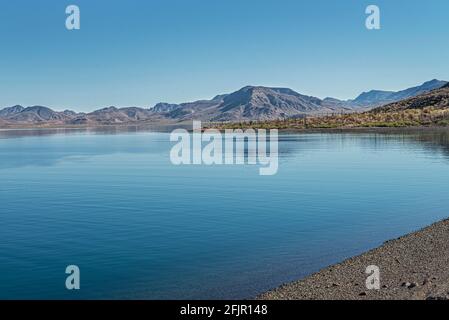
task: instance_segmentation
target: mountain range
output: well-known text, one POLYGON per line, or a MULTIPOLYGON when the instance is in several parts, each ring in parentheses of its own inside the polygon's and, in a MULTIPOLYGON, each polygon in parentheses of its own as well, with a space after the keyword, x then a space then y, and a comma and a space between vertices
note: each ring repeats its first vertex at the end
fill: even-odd
POLYGON ((23 107, 18 105, 0 110, 0 126, 27 125, 88 125, 121 124, 145 122, 176 122, 194 120, 221 122, 254 121, 282 119, 324 114, 346 113, 369 110, 430 93, 434 90, 449 85, 447 81, 431 80, 421 85, 396 92, 375 90, 363 93, 353 100, 340 100, 333 98, 320 99, 316 97, 304 95, 287 88, 274 88, 258 86, 247 86, 233 93, 218 95, 210 100, 203 100, 179 104, 159 103, 152 108, 136 107, 128 107, 122 108, 110 107, 101 109, 88 113, 80 113, 69 110, 58 112, 44 106, 23 107))

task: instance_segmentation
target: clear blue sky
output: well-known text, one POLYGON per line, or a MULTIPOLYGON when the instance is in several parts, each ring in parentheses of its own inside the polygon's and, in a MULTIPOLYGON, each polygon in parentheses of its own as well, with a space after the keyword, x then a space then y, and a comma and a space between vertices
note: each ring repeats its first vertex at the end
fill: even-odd
POLYGON ((368 89, 401 89, 435 78, 449 80, 449 1, 445 0, 343 0, 139 0, 38 0, 1 1, 0 9, 0 106, 21 105, 45 105, 59 110, 67 108, 84 111, 112 105, 149 107, 160 101, 176 103, 211 97, 217 94, 234 91, 246 85, 285 86, 302 93, 320 97, 331 96, 343 99, 351 98, 368 89), (381 8, 382 28, 379 32, 365 29, 365 7, 370 4, 376 4, 381 8), (71 4, 77 4, 81 10, 81 31, 68 31, 65 27, 65 7, 71 4))

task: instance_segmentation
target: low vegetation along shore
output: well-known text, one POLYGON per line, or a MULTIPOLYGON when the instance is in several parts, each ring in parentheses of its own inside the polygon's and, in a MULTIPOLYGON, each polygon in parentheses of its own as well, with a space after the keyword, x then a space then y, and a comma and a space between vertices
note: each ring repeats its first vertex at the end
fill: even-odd
POLYGON ((431 107, 421 109, 408 110, 395 112, 373 112, 344 114, 315 117, 310 116, 296 119, 291 119, 260 122, 247 122, 222 124, 214 123, 209 126, 221 129, 243 129, 247 128, 268 129, 291 130, 334 129, 369 128, 397 128, 420 127, 449 127, 449 109, 438 109, 431 107))
POLYGON ((372 300, 431 300, 440 299, 449 300, 449 219, 395 240, 386 242, 383 246, 325 269, 303 280, 283 286, 270 292, 261 295, 258 299, 276 300, 363 300, 367 299, 372 300), (367 267, 373 265, 378 266, 380 271, 380 290, 368 290, 366 286, 366 280, 369 275, 365 273, 367 267))

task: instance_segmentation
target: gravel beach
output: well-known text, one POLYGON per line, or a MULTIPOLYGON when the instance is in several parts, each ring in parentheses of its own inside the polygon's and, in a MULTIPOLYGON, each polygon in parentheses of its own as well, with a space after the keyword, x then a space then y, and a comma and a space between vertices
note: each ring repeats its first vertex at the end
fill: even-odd
POLYGON ((284 285, 277 289, 261 295, 257 299, 276 300, 417 300, 449 299, 449 220, 444 220, 421 230, 397 239, 389 241, 380 247, 353 258, 327 268, 300 281, 284 285), (369 275, 365 273, 367 267, 373 265, 378 266, 380 270, 380 290, 368 290, 365 283, 369 275))

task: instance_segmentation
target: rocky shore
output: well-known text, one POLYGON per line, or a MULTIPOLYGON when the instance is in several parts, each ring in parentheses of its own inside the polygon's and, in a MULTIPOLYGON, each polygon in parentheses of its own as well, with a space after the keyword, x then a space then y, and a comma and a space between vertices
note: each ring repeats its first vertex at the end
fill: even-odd
POLYGON ((276 300, 404 300, 420 300, 449 299, 449 220, 444 220, 428 227, 395 240, 388 241, 380 247, 336 265, 327 268, 300 281, 285 285, 272 291, 261 295, 257 299, 276 300), (373 265, 378 266, 380 273, 380 289, 367 290, 366 281, 370 275, 365 273, 367 267, 373 265))

